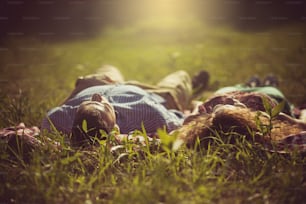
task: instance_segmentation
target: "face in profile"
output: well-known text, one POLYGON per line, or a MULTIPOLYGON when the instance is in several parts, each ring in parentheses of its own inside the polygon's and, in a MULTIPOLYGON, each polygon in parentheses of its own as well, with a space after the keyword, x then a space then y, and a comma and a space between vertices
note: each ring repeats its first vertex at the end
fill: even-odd
POLYGON ((73 124, 72 131, 71 142, 73 146, 83 146, 87 144, 91 144, 94 143, 95 138, 102 139, 106 137, 116 126, 116 117, 114 109, 112 105, 105 98, 98 94, 93 94, 91 101, 86 101, 81 103, 76 113, 75 118, 73 124))

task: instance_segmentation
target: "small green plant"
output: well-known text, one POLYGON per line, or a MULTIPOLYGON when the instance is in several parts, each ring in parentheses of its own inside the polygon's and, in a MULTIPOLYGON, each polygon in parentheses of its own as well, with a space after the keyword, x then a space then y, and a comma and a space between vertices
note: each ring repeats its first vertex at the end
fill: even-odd
POLYGON ((268 115, 268 123, 266 124, 263 123, 260 118, 262 115, 263 114, 259 111, 258 111, 255 119, 257 127, 263 136, 264 135, 268 135, 270 138, 271 136, 271 132, 274 127, 272 122, 279 113, 283 110, 285 105, 285 101, 284 100, 276 105, 277 106, 273 107, 272 106, 269 102, 269 101, 266 97, 262 97, 262 101, 265 109, 265 111, 268 115))

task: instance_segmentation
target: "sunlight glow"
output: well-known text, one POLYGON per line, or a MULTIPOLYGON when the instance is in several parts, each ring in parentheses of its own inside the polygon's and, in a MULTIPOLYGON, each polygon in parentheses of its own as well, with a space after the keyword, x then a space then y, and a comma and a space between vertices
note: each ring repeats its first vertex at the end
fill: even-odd
MULTIPOLYGON (((125 22, 131 20, 141 20, 150 19, 174 18, 179 20, 181 19, 210 14, 215 15, 215 14, 212 10, 212 0, 207 0, 203 1, 199 0, 126 0, 128 1, 121 0, 105 3, 105 2, 99 6, 105 7, 105 6, 109 7, 110 18, 115 19, 120 22, 125 22)), ((101 10, 99 11, 97 6, 96 11, 97 15, 101 10)))

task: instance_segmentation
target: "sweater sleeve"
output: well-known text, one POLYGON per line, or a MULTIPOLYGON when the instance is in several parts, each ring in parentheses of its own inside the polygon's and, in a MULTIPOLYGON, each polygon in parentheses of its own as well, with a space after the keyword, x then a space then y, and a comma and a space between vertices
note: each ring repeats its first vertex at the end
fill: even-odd
POLYGON ((62 105, 64 106, 57 107, 48 112, 47 116, 42 120, 41 128, 42 130, 46 130, 49 132, 57 132, 57 131, 64 134, 70 134, 72 126, 73 120, 77 107, 68 106, 66 105, 62 105))

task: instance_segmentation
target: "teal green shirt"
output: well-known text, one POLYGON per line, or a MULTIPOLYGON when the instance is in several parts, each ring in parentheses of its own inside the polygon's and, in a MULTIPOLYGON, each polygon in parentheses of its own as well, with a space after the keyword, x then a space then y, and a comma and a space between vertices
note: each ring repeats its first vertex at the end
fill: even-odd
POLYGON ((251 92, 257 92, 266 94, 278 100, 285 100, 285 97, 281 91, 276 88, 271 86, 263 87, 247 87, 239 84, 239 85, 227 87, 222 88, 216 91, 216 94, 222 94, 234 91, 251 92))
POLYGON ((270 86, 262 87, 247 87, 241 84, 237 84, 239 85, 226 87, 220 89, 215 92, 215 94, 224 94, 230 92, 236 91, 247 92, 257 92, 265 94, 273 98, 278 102, 285 101, 286 104, 285 105, 283 112, 291 115, 292 117, 292 106, 287 100, 281 91, 275 87, 270 86))

